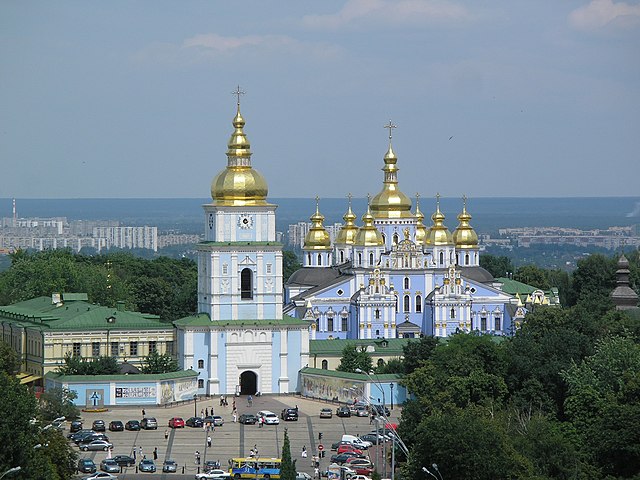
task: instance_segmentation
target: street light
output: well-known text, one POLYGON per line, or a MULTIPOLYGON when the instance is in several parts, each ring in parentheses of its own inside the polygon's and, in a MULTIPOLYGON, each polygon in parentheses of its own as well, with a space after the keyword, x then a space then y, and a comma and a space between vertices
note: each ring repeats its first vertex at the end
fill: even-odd
POLYGON ((5 475, 14 473, 21 470, 21 466, 17 466, 8 470, 1 475, 0 474, 0 479, 4 478, 5 475))
POLYGON ((422 469, 422 470, 430 475, 437 480, 439 480, 430 470, 423 466, 422 469))
POLYGON ((390 409, 393 410, 393 390, 394 386, 393 382, 390 382, 391 395, 390 404, 390 409))
POLYGON ((195 393, 193 397, 194 399, 194 417, 197 417, 197 393, 195 393))
POLYGON ((440 472, 436 463, 433 463, 432 466, 434 470, 435 470, 438 475, 440 479, 441 480, 443 480, 443 478, 440 472))

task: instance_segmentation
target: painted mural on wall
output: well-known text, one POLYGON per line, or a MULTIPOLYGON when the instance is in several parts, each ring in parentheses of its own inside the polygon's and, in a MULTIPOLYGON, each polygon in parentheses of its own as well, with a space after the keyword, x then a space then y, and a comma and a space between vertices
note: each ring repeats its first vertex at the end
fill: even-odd
POLYGON ((162 381, 160 385, 161 391, 160 403, 163 404, 192 399, 197 392, 197 380, 195 379, 176 380, 162 381))
POLYGON ((361 400, 364 394, 365 383, 346 379, 302 374, 302 395, 309 397, 342 402, 346 403, 361 400))

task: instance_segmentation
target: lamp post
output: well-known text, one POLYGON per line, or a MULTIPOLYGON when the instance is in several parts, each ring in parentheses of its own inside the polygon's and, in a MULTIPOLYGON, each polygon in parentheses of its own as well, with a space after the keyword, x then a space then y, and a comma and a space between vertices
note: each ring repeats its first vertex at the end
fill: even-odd
POLYGON ((393 382, 390 382, 391 395, 390 404, 390 409, 393 410, 393 390, 394 386, 393 382))
POLYGON ((439 480, 429 469, 423 466, 422 469, 422 470, 430 475, 437 480, 439 480))
POLYGON ((442 474, 440 472, 436 463, 433 463, 432 466, 434 470, 435 470, 438 475, 440 479, 441 480, 443 480, 442 474))
POLYGON ((194 399, 194 417, 197 417, 197 393, 195 393, 193 397, 194 399))
POLYGON ((1 476, 0 474, 0 479, 4 478, 6 475, 14 473, 21 470, 21 466, 17 466, 5 471, 1 476))

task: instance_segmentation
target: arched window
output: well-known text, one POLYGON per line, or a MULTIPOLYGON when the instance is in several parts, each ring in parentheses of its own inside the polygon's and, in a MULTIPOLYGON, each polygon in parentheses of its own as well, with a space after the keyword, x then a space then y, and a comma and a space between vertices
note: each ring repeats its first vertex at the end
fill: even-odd
POLYGON ((405 312, 409 312, 410 310, 410 299, 409 295, 405 295, 404 298, 404 303, 403 307, 404 307, 403 311, 405 312))
POLYGON ((466 253, 465 256, 465 265, 469 265, 470 261, 470 257, 468 253, 466 253))
POLYGON ((384 362, 385 363, 383 359, 381 357, 377 362, 377 366, 380 367, 384 366, 384 362))
POLYGON ((375 311, 375 319, 379 320, 380 318, 380 311, 381 310, 377 309, 375 311))
POLYGON ((361 267, 362 263, 362 253, 358 253, 358 263, 361 267))
POLYGON ((480 327, 481 331, 486 331, 487 329, 487 318, 485 317, 481 317, 480 322, 480 327))
POLYGON ((439 261, 440 265, 443 265, 444 261, 444 256, 443 252, 440 252, 439 257, 439 261))
POLYGON ((252 287, 253 274, 252 269, 246 268, 241 271, 241 299, 253 299, 253 285, 252 287))
POLYGON ((202 379, 198 379, 198 389, 203 389, 204 387, 204 380, 202 379))
POLYGON ((327 370, 328 368, 328 362, 325 358, 325 360, 322 360, 321 367, 322 369, 327 370))
POLYGON ((404 280, 404 289, 407 290, 410 288, 410 282, 409 277, 405 277, 404 280))
POLYGON ((374 254, 371 252, 369 255, 369 264, 371 267, 374 263, 374 254))
POLYGON ((381 233, 382 238, 383 240, 383 242, 386 246, 386 235, 383 233, 381 233))
POLYGON ((199 361, 198 359, 198 369, 203 369, 204 367, 204 360, 200 359, 199 361))
POLYGON ((456 314, 455 309, 453 306, 450 311, 450 317, 451 319, 455 319, 456 318, 456 314))
POLYGON ((316 331, 320 331, 320 318, 316 318, 315 322, 316 326, 316 331))
POLYGON ((392 237, 394 245, 395 244, 397 244, 399 240, 398 234, 396 233, 394 233, 393 237, 392 237))
POLYGON ((375 334, 377 338, 380 336, 380 330, 378 329, 376 329, 375 334))
POLYGON ((415 309, 417 313, 421 313, 422 311, 422 305, 421 295, 416 295, 415 300, 415 309))
POLYGON ((332 316, 328 316, 327 319, 327 330, 329 331, 333 331, 334 329, 334 317, 332 316))
POLYGON ((348 317, 347 315, 343 315, 341 318, 341 331, 346 332, 348 329, 348 317))
POLYGON ((308 253, 307 256, 307 262, 310 266, 312 261, 311 258, 311 253, 308 253))

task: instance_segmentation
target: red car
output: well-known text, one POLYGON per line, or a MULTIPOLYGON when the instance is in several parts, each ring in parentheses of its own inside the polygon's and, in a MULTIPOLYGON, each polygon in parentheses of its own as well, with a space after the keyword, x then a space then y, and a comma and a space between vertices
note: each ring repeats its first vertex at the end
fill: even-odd
POLYGON ((182 417, 174 417, 169 420, 168 425, 169 427, 174 428, 183 428, 185 427, 185 423, 182 417))
POLYGON ((337 453, 339 454, 347 452, 352 452, 361 455, 363 454, 362 450, 358 449, 352 445, 348 444, 344 444, 337 447, 337 453))

